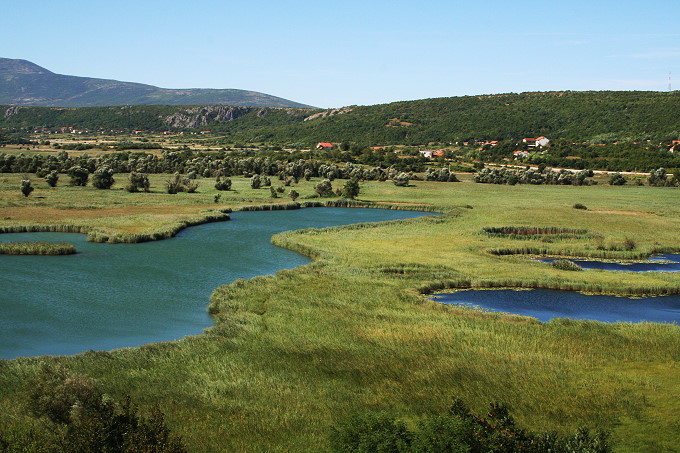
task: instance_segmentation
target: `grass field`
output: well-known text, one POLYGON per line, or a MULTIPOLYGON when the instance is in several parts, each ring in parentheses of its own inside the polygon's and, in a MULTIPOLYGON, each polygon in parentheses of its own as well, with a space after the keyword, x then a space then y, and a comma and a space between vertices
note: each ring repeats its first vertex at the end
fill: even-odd
MULTIPOLYGON (((382 410, 414 424, 426 415, 442 413, 453 397, 463 397, 477 413, 493 400, 508 402, 519 423, 534 430, 572 431, 581 425, 609 429, 617 452, 670 451, 680 450, 680 366, 680 329, 677 325, 606 323, 564 320, 542 323, 530 318, 449 307, 427 300, 422 293, 459 285, 486 286, 547 287, 621 294, 680 293, 680 274, 559 270, 521 255, 495 256, 488 250, 541 248, 556 256, 607 254, 610 259, 624 259, 661 250, 680 250, 680 206, 678 189, 642 187, 505 186, 414 181, 410 187, 397 187, 389 182, 362 183, 361 200, 389 204, 436 206, 445 215, 362 227, 344 227, 283 233, 272 238, 275 243, 316 257, 314 264, 216 288, 209 304, 216 324, 204 334, 174 342, 108 352, 91 352, 71 357, 33 357, 0 362, 0 436, 10 437, 41 426, 26 415, 25 393, 42 362, 59 363, 73 371, 93 376, 117 400, 128 394, 145 409, 160 403, 174 432, 181 434, 191 451, 326 451, 330 426, 352 413, 382 410), (491 237, 483 228, 505 226, 552 227, 587 230, 587 234, 550 238, 491 237), (572 208, 578 202, 589 209, 572 208)), ((219 209, 290 200, 286 197, 271 200, 269 189, 251 190, 246 178, 233 178, 235 191, 223 192, 219 204, 214 203, 214 180, 199 180, 199 194, 163 194, 164 175, 152 176, 152 193, 129 194, 121 189, 125 175, 119 175, 112 191, 61 185, 54 189, 34 179, 35 192, 26 198, 18 191, 20 175, 0 174, 0 227, 16 228, 33 225, 74 225, 106 235, 148 234, 216 214, 219 209)), ((296 186, 301 201, 312 200, 314 180, 296 186)))

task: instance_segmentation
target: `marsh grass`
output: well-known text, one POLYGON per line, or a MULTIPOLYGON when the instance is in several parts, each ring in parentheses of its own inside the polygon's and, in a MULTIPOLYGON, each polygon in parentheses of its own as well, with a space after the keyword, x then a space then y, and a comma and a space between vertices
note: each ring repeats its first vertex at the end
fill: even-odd
MULTIPOLYGON (((24 399, 28 383, 43 361, 60 363, 70 370, 92 376, 116 399, 128 394, 145 409, 159 403, 173 432, 181 434, 192 452, 244 451, 297 452, 327 451, 330 427, 353 413, 387 411, 410 424, 443 411, 452 397, 462 397, 478 413, 493 399, 508 402, 519 424, 533 430, 567 432, 582 426, 612 430, 615 452, 673 451, 680 443, 676 414, 680 412, 678 368, 680 361, 680 329, 677 325, 612 323, 559 319, 544 324, 532 318, 451 307, 428 300, 423 294, 449 288, 476 287, 555 288, 621 294, 678 294, 680 275, 598 271, 566 272, 514 255, 493 255, 486 250, 534 246, 534 242, 478 234, 487 225, 527 225, 584 229, 601 236, 604 244, 622 244, 625 238, 634 238, 637 249, 620 253, 643 255, 657 249, 680 250, 680 210, 675 189, 639 187, 495 186, 412 181, 413 188, 378 182, 362 183, 362 201, 408 207, 426 205, 454 213, 411 220, 283 233, 274 237, 273 242, 317 258, 306 266, 219 287, 208 302, 216 324, 203 334, 171 342, 106 352, 94 351, 71 357, 33 357, 0 362, 0 437, 40 429, 40 423, 25 414, 24 399), (574 198, 590 207, 587 211, 571 209, 574 198), (551 200, 550 205, 536 205, 535 199, 551 200)), ((79 219, 79 225, 135 233, 161 230, 180 219, 200 215, 216 192, 172 195, 151 194, 99 194, 58 187, 52 192, 38 184, 34 195, 53 197, 57 200, 24 200, 10 181, 11 191, 0 192, 4 216, 33 215, 30 225, 42 214, 46 223, 71 208, 90 215, 79 219), (124 211, 143 210, 124 218, 95 217, 115 205, 124 211)), ((232 193, 223 192, 224 206, 269 205, 268 191, 249 190, 246 179, 235 178, 232 193)), ((598 251, 594 239, 571 237, 545 250, 598 251)), ((302 199, 325 204, 329 200, 312 198, 314 180, 296 186, 302 199)), ((18 220, 9 218, 0 224, 9 227, 18 220)))
POLYGON ((15 255, 68 255, 77 253, 74 244, 63 243, 41 242, 2 242, 0 245, 0 254, 15 255))

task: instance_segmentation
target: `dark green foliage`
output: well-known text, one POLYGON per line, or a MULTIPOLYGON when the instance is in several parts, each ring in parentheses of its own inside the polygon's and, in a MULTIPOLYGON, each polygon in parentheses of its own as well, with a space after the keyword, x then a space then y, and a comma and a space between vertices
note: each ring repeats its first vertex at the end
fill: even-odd
POLYGON ((48 174, 44 178, 47 183, 50 187, 56 187, 59 177, 58 172, 53 170, 48 174))
POLYGON ((418 430, 414 434, 411 451, 415 453, 468 453, 472 450, 465 440, 473 438, 472 425, 466 420, 461 418, 446 416, 434 416, 421 421, 418 426, 418 430))
POLYGON ((24 177, 21 182, 20 189, 22 193, 25 197, 27 197, 33 192, 34 188, 35 187, 32 187, 30 179, 26 177, 24 177))
POLYGON ((128 177, 128 183, 125 187, 125 190, 131 193, 135 193, 140 191, 149 192, 150 186, 148 175, 141 173, 131 172, 128 177))
POLYGON ((412 436, 404 423, 385 415, 358 415, 350 418, 332 430, 330 438, 333 452, 372 453, 391 453, 410 452, 412 436))
POLYGON ((455 174, 449 171, 448 167, 434 168, 431 167, 426 170, 425 175, 425 180, 429 181, 452 182, 457 182, 459 181, 455 174))
POLYGON ((404 172, 401 172, 396 175, 392 178, 393 180, 394 185, 399 186, 405 187, 409 185, 410 179, 410 175, 404 172))
POLYGON ((253 175, 250 179, 250 184, 252 189, 259 189, 261 186, 262 182, 259 176, 260 175, 253 175))
POLYGON ((299 193, 294 189, 291 189, 289 192, 289 197, 294 201, 299 197, 299 193))
POLYGON ((110 189, 115 181, 113 177, 114 171, 110 167, 106 166, 101 166, 95 170, 95 171, 92 175, 92 184, 95 188, 102 189, 110 189))
POLYGON ((315 184, 314 189, 317 194, 321 197, 332 197, 334 194, 331 182, 327 179, 315 184))
POLYGON ((216 180, 215 187, 216 190, 221 191, 227 191, 231 190, 232 184, 232 180, 227 177, 218 176, 216 180))
POLYGON ((574 209, 585 210, 589 209, 584 205, 580 203, 575 203, 573 206, 574 209))
POLYGON ((182 177, 177 171, 166 183, 166 187, 167 193, 172 194, 176 194, 180 192, 195 193, 198 187, 198 182, 197 182, 186 177, 182 177))
POLYGON ((628 182, 627 181, 625 177, 619 173, 614 173, 616 174, 611 175, 609 180, 609 184, 612 185, 624 185, 628 182))
POLYGON ((78 165, 77 165, 68 169, 67 173, 70 178, 70 184, 76 186, 83 186, 87 185, 90 173, 88 169, 78 165))
POLYGON ((488 411, 482 416, 477 416, 470 411, 462 400, 455 399, 446 416, 427 417, 418 424, 418 428, 414 433, 407 429, 404 423, 388 415, 364 415, 351 417, 332 429, 330 439, 332 450, 338 452, 394 452, 443 453, 455 452, 468 453, 517 453, 521 452, 536 453, 611 453, 607 434, 603 432, 590 433, 589 429, 579 428, 575 434, 562 436, 552 432, 533 433, 517 426, 506 405, 499 403, 491 403, 488 411))
POLYGON ((48 439, 55 444, 54 452, 77 453, 137 453, 144 452, 167 453, 182 453, 186 451, 180 439, 172 435, 165 422, 163 413, 156 407, 147 418, 141 415, 128 399, 122 404, 118 404, 102 392, 97 382, 87 376, 69 373, 65 368, 43 365, 42 370, 31 384, 28 395, 28 407, 32 414, 45 420, 45 433, 35 432, 22 439, 16 439, 13 444, 6 442, 8 451, 23 451, 31 445, 45 443, 44 439, 48 439))
POLYGON ((564 259, 559 259, 551 262, 552 267, 560 270, 571 271, 582 271, 583 269, 577 264, 570 260, 564 259))
POLYGON ((667 187, 673 187, 678 186, 678 178, 676 174, 671 178, 669 178, 665 168, 659 168, 651 172, 647 180, 650 186, 667 187))
POLYGON ((357 178, 351 178, 343 187, 341 196, 344 198, 351 199, 355 198, 360 194, 360 189, 359 182, 357 178))
POLYGON ((489 168, 487 167, 482 169, 474 176, 473 180, 478 183, 505 184, 509 185, 522 184, 528 184, 539 185, 543 184, 558 185, 572 185, 579 186, 591 184, 591 180, 586 179, 593 176, 593 172, 589 170, 583 170, 575 172, 564 170, 554 171, 550 168, 546 168, 541 172, 528 167, 523 169, 505 168, 489 168))

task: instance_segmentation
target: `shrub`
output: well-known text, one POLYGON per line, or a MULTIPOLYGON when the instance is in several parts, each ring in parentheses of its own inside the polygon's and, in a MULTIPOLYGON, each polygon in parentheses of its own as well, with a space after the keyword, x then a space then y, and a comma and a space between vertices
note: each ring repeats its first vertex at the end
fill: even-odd
POLYGON ((95 171, 92 175, 92 182, 93 186, 99 189, 110 189, 115 181, 113 177, 114 173, 110 167, 106 166, 102 166, 95 171))
POLYGON ((51 171, 50 173, 46 175, 44 179, 50 187, 55 187, 57 184, 59 177, 57 171, 51 171))
POLYGON ((564 259, 560 259, 551 262, 552 267, 560 270, 571 271, 582 271, 583 269, 577 264, 570 260, 564 259))
POLYGON ((195 181, 185 177, 183 178, 177 171, 166 183, 166 187, 167 193, 171 194, 175 194, 180 192, 195 193, 198 187, 198 183, 195 181))
POLYGON ((126 185, 125 190, 131 193, 135 193, 141 190, 145 192, 149 192, 150 185, 148 175, 140 173, 135 172, 131 172, 128 177, 128 184, 126 185))
POLYGON ((583 210, 587 210, 588 208, 584 205, 580 203, 577 203, 573 205, 573 208, 576 209, 583 210))
POLYGON ((70 184, 74 186, 86 186, 89 178, 89 170, 80 166, 76 165, 68 169, 67 173, 70 178, 70 184))
POLYGON ((261 186, 261 180, 259 176, 260 175, 253 175, 250 179, 250 184, 252 189, 259 189, 261 186))
POLYGON ((315 192, 321 197, 332 197, 334 194, 331 182, 327 179, 324 180, 316 184, 314 187, 315 192))
POLYGON ((289 197, 294 201, 299 197, 299 193, 294 189, 291 189, 289 193, 289 197))
POLYGON ((404 423, 385 415, 357 415, 349 418, 337 428, 333 428, 330 438, 332 450, 338 452, 372 453, 376 452, 387 453, 410 452, 411 435, 404 423))
POLYGON ((20 189, 25 198, 26 197, 27 197, 33 192, 34 188, 32 187, 30 179, 29 180, 27 176, 24 176, 21 182, 20 189))
POLYGON ((405 172, 401 172, 393 177, 393 183, 397 186, 401 186, 405 187, 409 185, 410 180, 410 176, 406 173, 405 172))
POLYGON ((609 184, 612 185, 624 185, 627 183, 627 179, 622 175, 619 173, 614 173, 616 174, 611 175, 609 180, 609 184))
POLYGON ((341 195, 343 198, 352 199, 359 195, 360 189, 359 183, 357 177, 350 179, 344 186, 341 192, 341 195))
POLYGON ((219 191, 227 191, 231 190, 232 184, 231 178, 223 177, 220 176, 216 178, 215 189, 219 191))

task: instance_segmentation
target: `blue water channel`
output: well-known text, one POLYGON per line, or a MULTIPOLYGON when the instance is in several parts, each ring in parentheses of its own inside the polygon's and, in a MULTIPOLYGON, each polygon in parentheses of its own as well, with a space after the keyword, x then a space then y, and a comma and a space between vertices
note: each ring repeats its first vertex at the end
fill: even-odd
MULTIPOLYGON (((614 262, 609 262, 586 260, 579 260, 571 259, 570 261, 574 262, 584 269, 596 269, 618 271, 647 272, 680 272, 680 254, 667 254, 665 255, 658 255, 651 257, 645 262, 638 262, 626 264, 614 262)), ((539 261, 550 263, 556 259, 540 259, 539 261)))
POLYGON ((477 307, 493 311, 504 312, 534 317, 544 322, 554 318, 566 318, 596 320, 606 322, 643 322, 680 323, 680 296, 668 296, 637 298, 630 298, 601 295, 586 295, 576 292, 540 289, 519 291, 508 289, 504 290, 466 290, 453 293, 437 295, 435 300, 442 303, 463 305, 469 307, 477 307))
POLYGON ((24 233, 0 235, 0 241, 47 241, 74 243, 79 253, 68 256, 16 256, 0 255, 0 358, 8 359, 21 356, 74 354, 90 350, 108 350, 176 339, 189 335, 199 334, 213 323, 207 312, 210 295, 218 286, 239 279, 269 274, 308 263, 310 259, 291 251, 270 244, 271 235, 287 230, 419 217, 423 212, 368 209, 334 208, 316 208, 286 211, 233 213, 231 221, 209 224, 188 228, 172 239, 138 244, 105 244, 86 242, 86 235, 61 233, 24 233))

